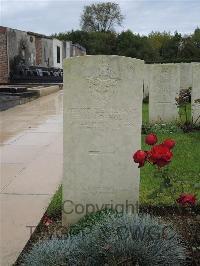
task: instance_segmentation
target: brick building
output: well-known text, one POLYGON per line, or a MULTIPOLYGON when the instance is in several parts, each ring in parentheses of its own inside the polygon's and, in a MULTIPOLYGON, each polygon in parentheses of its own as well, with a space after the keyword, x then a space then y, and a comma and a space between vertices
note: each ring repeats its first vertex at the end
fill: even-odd
POLYGON ((6 28, 2 27, 0 27, 0 83, 7 83, 9 74, 8 58, 7 49, 7 35, 6 28))
POLYGON ((10 77, 16 66, 23 62, 24 65, 28 67, 33 66, 38 66, 50 68, 62 68, 62 63, 63 59, 73 56, 78 56, 86 54, 86 50, 81 46, 77 44, 73 44, 69 41, 65 42, 51 37, 40 34, 18 30, 0 26, 0 84, 5 84, 10 82, 10 77))

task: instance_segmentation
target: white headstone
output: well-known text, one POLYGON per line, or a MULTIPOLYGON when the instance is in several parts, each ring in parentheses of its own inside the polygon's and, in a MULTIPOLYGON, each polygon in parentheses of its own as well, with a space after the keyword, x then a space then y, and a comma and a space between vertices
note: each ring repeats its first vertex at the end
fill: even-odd
POLYGON ((151 75, 150 87, 149 96, 149 122, 171 122, 178 119, 178 107, 177 109, 175 98, 178 97, 180 88, 180 69, 178 64, 157 64, 152 66, 151 75))
POLYGON ((95 211, 102 208, 124 208, 132 209, 132 206, 126 206, 131 203, 134 207, 138 200, 139 190, 139 170, 132 160, 132 153, 140 148, 141 136, 142 112, 142 101, 143 65, 143 61, 135 59, 117 56, 107 56, 99 55, 97 56, 90 56, 76 57, 64 60, 64 167, 63 190, 63 224, 70 224, 77 221, 88 212, 95 211))
POLYGON ((192 64, 190 63, 181 63, 179 64, 180 66, 180 89, 187 89, 192 87, 192 64))
POLYGON ((192 64, 193 79, 191 100, 192 108, 192 118, 194 123, 196 124, 200 124, 200 63, 195 63, 197 64, 192 64))

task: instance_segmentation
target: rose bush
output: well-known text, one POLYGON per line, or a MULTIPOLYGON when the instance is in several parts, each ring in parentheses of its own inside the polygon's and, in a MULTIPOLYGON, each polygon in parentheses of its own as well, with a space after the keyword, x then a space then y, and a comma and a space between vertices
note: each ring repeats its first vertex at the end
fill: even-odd
POLYGON ((153 198, 164 192, 168 192, 175 203, 180 207, 190 207, 194 206, 197 200, 195 195, 191 194, 184 194, 182 189, 182 193, 177 200, 176 194, 178 191, 177 187, 181 185, 180 184, 179 180, 175 177, 175 173, 169 172, 169 168, 163 168, 168 165, 169 165, 172 160, 173 156, 172 150, 176 144, 175 140, 171 139, 166 139, 161 143, 157 145, 158 140, 157 136, 152 133, 147 135, 145 139, 145 143, 151 146, 151 149, 147 151, 141 150, 136 151, 133 155, 134 162, 139 164, 139 168, 144 166, 146 162, 154 166, 157 166, 158 171, 155 172, 154 175, 155 178, 160 178, 160 186, 153 191, 150 196, 153 198))
POLYGON ((175 145, 175 141, 171 139, 167 139, 162 143, 157 145, 153 145, 156 144, 158 140, 156 135, 152 133, 148 135, 147 135, 145 139, 145 143, 152 146, 151 150, 147 151, 138 150, 133 154, 133 158, 135 163, 139 163, 139 167, 140 167, 144 166, 145 162, 148 162, 158 166, 159 168, 164 166, 170 163, 172 158, 173 158, 173 154, 171 150, 175 145))

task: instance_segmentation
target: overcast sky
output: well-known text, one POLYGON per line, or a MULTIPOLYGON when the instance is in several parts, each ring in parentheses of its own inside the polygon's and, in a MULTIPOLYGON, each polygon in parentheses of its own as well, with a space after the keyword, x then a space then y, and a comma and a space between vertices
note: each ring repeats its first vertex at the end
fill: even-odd
MULTIPOLYGON (((49 34, 79 29, 80 18, 84 5, 88 5, 97 1, 77 0, 0 0, 0 25, 23 30, 36 32, 45 34, 49 34)), ((125 19, 122 27, 117 29, 117 31, 125 30, 129 29, 136 33, 147 34, 153 31, 169 31, 173 32, 176 30, 181 33, 186 34, 193 32, 196 27, 200 25, 200 0, 136 0, 109 0, 112 2, 117 2, 120 6, 125 19)), ((99 2, 108 2, 106 1, 98 1, 99 2)))

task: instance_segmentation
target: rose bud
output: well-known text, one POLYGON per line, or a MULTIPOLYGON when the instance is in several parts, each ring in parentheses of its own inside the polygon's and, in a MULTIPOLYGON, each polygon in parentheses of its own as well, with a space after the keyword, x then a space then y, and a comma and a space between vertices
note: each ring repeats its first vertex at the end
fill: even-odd
POLYGON ((133 154, 133 159, 135 163, 139 163, 139 167, 140 167, 144 166, 145 160, 146 162, 147 154, 145 151, 139 150, 137 151, 133 154))
POLYGON ((172 139, 167 139, 163 142, 163 146, 164 145, 170 149, 171 149, 175 146, 176 142, 172 139))
POLYGON ((150 134, 148 134, 145 139, 145 143, 149 145, 153 145, 157 143, 157 139, 158 140, 156 135, 152 133, 150 134))
POLYGON ((52 221, 46 214, 43 218, 43 224, 46 226, 48 226, 53 223, 53 219, 52 221))
POLYGON ((177 200, 177 203, 183 206, 191 205, 195 205, 196 201, 197 200, 195 195, 191 194, 181 194, 177 200))

